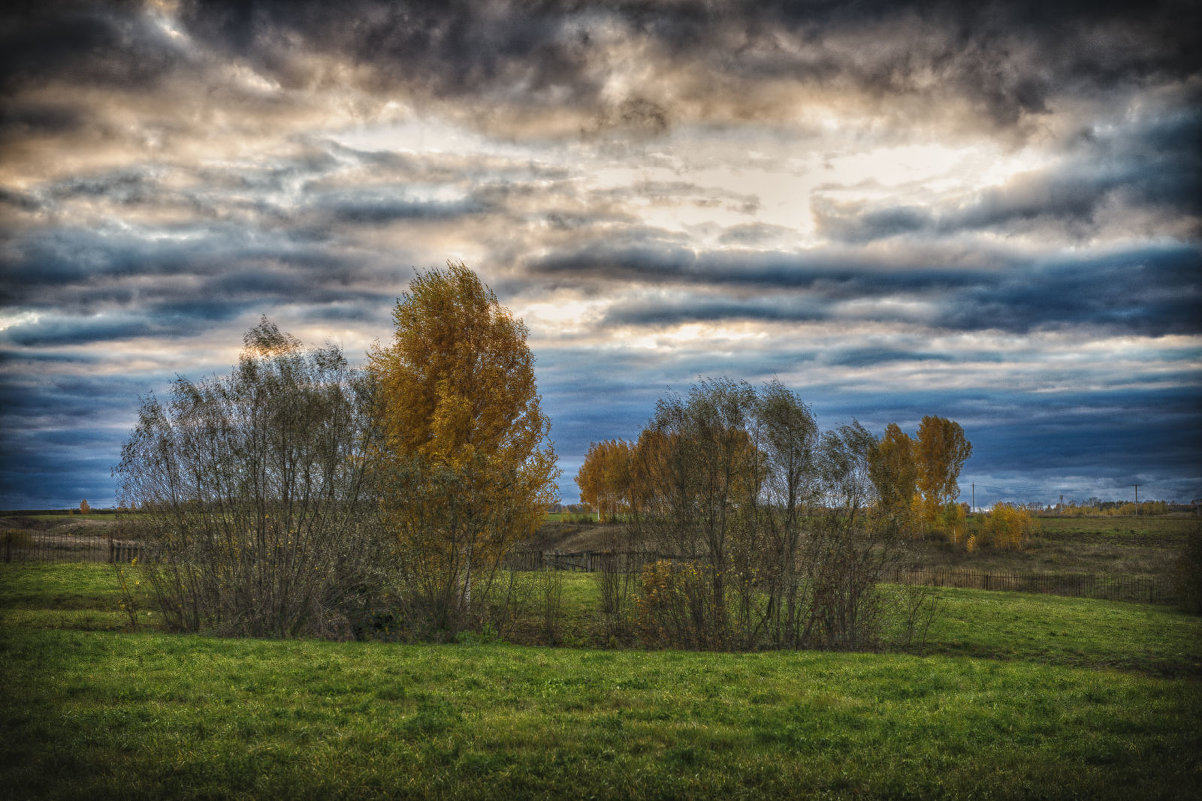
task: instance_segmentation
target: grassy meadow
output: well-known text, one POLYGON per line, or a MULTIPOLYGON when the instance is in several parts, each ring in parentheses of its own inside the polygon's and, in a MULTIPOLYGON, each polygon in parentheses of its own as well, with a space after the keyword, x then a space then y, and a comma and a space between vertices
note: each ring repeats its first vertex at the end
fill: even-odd
MULTIPOLYGON (((906 798, 1193 798, 1202 782, 1202 620, 1166 608, 1082 599, 947 589, 925 654, 759 653, 739 654, 531 647, 472 639, 456 645, 240 640, 163 634, 146 613, 133 631, 112 568, 106 565, 0 565, 0 785, 10 797, 69 798, 345 797, 350 798, 664 798, 849 797, 906 798)), ((588 642, 588 611, 598 597, 595 575, 564 575, 564 641, 588 642)))

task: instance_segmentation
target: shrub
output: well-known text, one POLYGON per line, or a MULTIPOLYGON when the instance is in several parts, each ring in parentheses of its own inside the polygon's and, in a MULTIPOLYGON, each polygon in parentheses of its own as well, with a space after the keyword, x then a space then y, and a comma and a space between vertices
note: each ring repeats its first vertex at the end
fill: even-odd
POLYGON ((388 557, 369 487, 373 476, 366 446, 373 434, 370 418, 371 387, 363 373, 351 369, 334 346, 303 353, 299 342, 265 319, 246 335, 241 360, 230 376, 193 382, 177 378, 168 405, 148 397, 117 468, 122 505, 138 507, 141 514, 123 524, 130 535, 149 544, 157 559, 142 567, 166 624, 176 629, 256 636, 310 635, 349 638, 357 621, 372 614, 389 578, 388 557))
POLYGON ((990 513, 983 518, 981 531, 976 537, 978 544, 982 542, 998 548, 1021 548, 1031 533, 1034 525, 1030 512, 1007 503, 996 503, 990 513))
POLYGON ((696 649, 721 647, 721 633, 718 627, 724 611, 715 607, 711 591, 712 579, 708 565, 693 562, 675 563, 664 559, 645 565, 641 578, 641 590, 636 600, 637 617, 642 635, 648 645, 696 649))

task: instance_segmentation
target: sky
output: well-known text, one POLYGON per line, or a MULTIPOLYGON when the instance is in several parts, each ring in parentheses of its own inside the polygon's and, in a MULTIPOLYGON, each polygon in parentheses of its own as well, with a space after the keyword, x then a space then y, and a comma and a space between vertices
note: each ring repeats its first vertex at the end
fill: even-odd
POLYGON ((358 364, 374 341, 390 338, 392 308, 416 272, 464 260, 528 326, 542 402, 560 460, 563 501, 576 501, 575 474, 591 440, 638 436, 659 398, 705 377, 782 381, 812 407, 823 429, 856 419, 879 434, 890 421, 912 432, 927 413, 958 420, 975 448, 960 477, 963 501, 1104 499, 1202 497, 1202 47, 1202 4, 1194 2, 684 2, 160 2, 30 2, 0 13, 0 508, 101 507, 115 500, 112 471, 146 394, 165 395, 173 378, 227 373, 261 314, 309 344, 336 343, 358 364))

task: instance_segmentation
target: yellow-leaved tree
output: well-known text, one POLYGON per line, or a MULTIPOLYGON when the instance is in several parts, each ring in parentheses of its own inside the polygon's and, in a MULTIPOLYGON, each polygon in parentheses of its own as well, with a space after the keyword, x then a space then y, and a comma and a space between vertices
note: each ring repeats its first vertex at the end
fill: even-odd
POLYGON ((958 478, 964 463, 972 455, 972 447, 959 423, 942 417, 928 415, 923 417, 917 432, 915 451, 917 471, 917 485, 921 495, 920 515, 927 525, 942 530, 955 541, 961 532, 956 531, 957 519, 954 510, 945 511, 944 507, 954 503, 959 494, 958 478))
POLYGON ((575 480, 581 491, 581 501, 594 507, 598 512, 599 522, 612 522, 629 509, 629 498, 633 453, 633 445, 625 441, 617 439, 591 444, 575 480))
POLYGON ((912 504, 917 489, 918 469, 915 459, 915 441, 895 423, 889 423, 870 460, 870 476, 877 490, 879 508, 883 523, 892 527, 894 531, 906 531, 911 533, 912 504))
POLYGON ((502 559, 515 542, 530 535, 541 523, 547 506, 555 500, 556 457, 549 439, 549 421, 541 412, 526 326, 499 303, 495 294, 463 263, 449 263, 446 269, 418 273, 394 309, 395 334, 390 345, 378 345, 370 352, 370 370, 375 380, 382 466, 381 493, 384 517, 396 531, 417 624, 431 629, 426 633, 451 632, 478 623, 502 559))

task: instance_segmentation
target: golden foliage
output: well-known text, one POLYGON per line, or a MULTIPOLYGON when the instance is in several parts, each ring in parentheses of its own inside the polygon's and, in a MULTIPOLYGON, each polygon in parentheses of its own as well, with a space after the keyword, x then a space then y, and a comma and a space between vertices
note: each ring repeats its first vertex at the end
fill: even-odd
POLYGON ((634 453, 634 445, 623 440, 616 439, 591 444, 575 480, 581 491, 581 501, 595 508, 601 522, 613 520, 630 509, 630 493, 634 453))
POLYGON ((880 510, 887 520, 900 528, 909 528, 908 524, 913 518, 912 502, 916 494, 918 469, 915 459, 915 444, 913 439, 901 430, 897 424, 890 422, 870 460, 870 476, 877 491, 880 510))
POLYGON ((509 546, 536 530, 548 505, 555 499, 556 458, 549 440, 549 421, 541 411, 526 328, 463 263, 449 263, 446 269, 418 273, 394 309, 395 333, 392 343, 371 350, 369 368, 376 382, 377 409, 382 433, 381 456, 391 475, 383 487, 384 511, 395 529, 417 583, 432 604, 465 612, 471 605, 473 572, 491 575, 509 546))
POLYGON ((933 517, 939 508, 950 502, 955 501, 958 495, 958 477, 964 462, 971 456, 972 447, 965 437, 963 429, 959 424, 946 418, 925 415, 919 426, 915 451, 917 471, 917 486, 924 499, 929 515, 933 517))
POLYGON ((979 538, 998 548, 1014 549, 1021 548, 1033 530, 1034 522, 1029 511, 1006 503, 996 503, 990 513, 985 516, 982 523, 982 531, 979 538))

